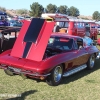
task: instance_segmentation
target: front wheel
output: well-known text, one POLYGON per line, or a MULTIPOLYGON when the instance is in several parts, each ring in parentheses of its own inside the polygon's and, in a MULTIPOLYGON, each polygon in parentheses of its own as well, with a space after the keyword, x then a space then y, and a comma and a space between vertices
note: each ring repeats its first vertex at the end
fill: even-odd
POLYGON ((89 58, 87 64, 87 69, 93 69, 94 68, 95 60, 95 55, 93 53, 89 58))
POLYGON ((63 69, 62 65, 60 65, 56 66, 51 72, 51 75, 49 77, 48 76, 46 81, 48 85, 55 86, 59 85, 62 79, 63 69))

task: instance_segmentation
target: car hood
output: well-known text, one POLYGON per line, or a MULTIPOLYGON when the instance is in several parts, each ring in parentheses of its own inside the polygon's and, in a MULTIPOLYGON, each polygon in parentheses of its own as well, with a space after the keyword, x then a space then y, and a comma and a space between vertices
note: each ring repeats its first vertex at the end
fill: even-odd
POLYGON ((22 58, 35 61, 42 61, 43 56, 47 45, 48 43, 48 41, 52 32, 52 30, 54 26, 55 23, 53 22, 46 22, 45 19, 35 18, 33 18, 32 21, 25 21, 21 29, 18 37, 12 49, 10 56, 20 58, 22 58))

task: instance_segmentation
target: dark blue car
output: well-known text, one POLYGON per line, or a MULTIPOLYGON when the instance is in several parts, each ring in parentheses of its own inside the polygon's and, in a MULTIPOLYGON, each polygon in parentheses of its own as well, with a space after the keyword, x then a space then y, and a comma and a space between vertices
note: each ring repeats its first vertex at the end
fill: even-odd
POLYGON ((8 21, 7 20, 7 14, 4 12, 0 11, 0 26, 9 26, 10 25, 8 21))

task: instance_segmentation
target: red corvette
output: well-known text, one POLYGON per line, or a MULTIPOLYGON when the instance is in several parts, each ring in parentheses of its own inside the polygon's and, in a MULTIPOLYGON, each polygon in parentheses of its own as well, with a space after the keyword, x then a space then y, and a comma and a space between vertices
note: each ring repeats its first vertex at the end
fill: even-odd
POLYGON ((12 49, 4 52, 0 55, 0 61, 1 65, 0 67, 4 69, 4 70, 8 75, 12 75, 17 74, 21 75, 25 77, 29 77, 37 79, 46 80, 46 82, 50 85, 56 86, 57 85, 61 83, 62 77, 66 77, 75 73, 86 68, 88 69, 92 69, 94 66, 95 60, 99 52, 99 50, 92 44, 89 46, 85 45, 85 43, 81 37, 63 34, 55 33, 52 34, 52 32, 55 22, 47 22, 43 19, 35 18, 33 18, 31 22, 24 22, 24 24, 21 29, 18 37, 12 49))

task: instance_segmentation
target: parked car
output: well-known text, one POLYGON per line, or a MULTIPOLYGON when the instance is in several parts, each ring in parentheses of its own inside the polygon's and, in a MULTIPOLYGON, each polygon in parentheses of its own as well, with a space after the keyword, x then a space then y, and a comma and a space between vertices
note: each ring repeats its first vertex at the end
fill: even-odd
POLYGON ((62 77, 66 77, 71 75, 77 72, 87 68, 88 69, 93 69, 94 67, 95 62, 96 58, 98 55, 99 51, 96 46, 95 47, 92 43, 90 46, 87 46, 81 37, 77 36, 63 34, 53 33, 52 35, 52 30, 54 26, 55 22, 47 22, 43 19, 37 18, 33 18, 31 22, 29 21, 25 21, 21 29, 18 37, 12 49, 4 52, 0 55, 0 64, 1 64, 0 68, 3 68, 5 72, 9 75, 13 75, 18 74, 25 77, 29 77, 42 80, 46 80, 46 82, 50 85, 55 86, 59 85, 62 79, 62 77))
POLYGON ((9 20, 10 26, 18 27, 22 27, 23 23, 21 21, 15 20, 9 20))
POLYGON ((7 19, 4 15, 0 15, 0 26, 9 26, 10 25, 7 19))
POLYGON ((90 31, 91 35, 90 36, 93 40, 97 40, 97 36, 99 31, 98 32, 97 24, 94 22, 89 22, 90 27, 90 31))
POLYGON ((98 38, 96 42, 96 44, 100 46, 100 38, 98 38))
POLYGON ((0 35, 0 53, 1 53, 9 49, 13 49, 12 48, 15 42, 17 37, 18 37, 19 32, 21 28, 17 27, 0 27, 1 30, 0 35))

